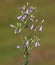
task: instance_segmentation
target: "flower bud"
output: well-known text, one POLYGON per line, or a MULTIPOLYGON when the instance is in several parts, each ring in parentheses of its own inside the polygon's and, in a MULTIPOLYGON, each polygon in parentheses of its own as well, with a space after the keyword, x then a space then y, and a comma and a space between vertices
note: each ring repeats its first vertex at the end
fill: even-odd
POLYGON ((20 48, 20 46, 15 47, 18 48, 20 48))
POLYGON ((39 29, 40 33, 42 30, 42 24, 39 29))

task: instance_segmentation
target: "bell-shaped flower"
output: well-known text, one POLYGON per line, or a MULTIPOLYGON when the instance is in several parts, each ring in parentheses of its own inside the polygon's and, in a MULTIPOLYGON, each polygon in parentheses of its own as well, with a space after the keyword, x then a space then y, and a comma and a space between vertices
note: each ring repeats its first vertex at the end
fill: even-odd
POLYGON ((35 47, 39 47, 40 45, 39 41, 38 43, 37 41, 35 44, 35 47))
POLYGON ((24 15, 22 18, 23 20, 26 19, 27 15, 24 15))
POLYGON ((18 20, 22 19, 22 16, 18 16, 17 18, 18 20))
POLYGON ((26 48, 27 47, 29 46, 29 42, 28 40, 25 44, 26 48))
POLYGON ((33 7, 30 7, 29 11, 32 12, 33 12, 33 7))

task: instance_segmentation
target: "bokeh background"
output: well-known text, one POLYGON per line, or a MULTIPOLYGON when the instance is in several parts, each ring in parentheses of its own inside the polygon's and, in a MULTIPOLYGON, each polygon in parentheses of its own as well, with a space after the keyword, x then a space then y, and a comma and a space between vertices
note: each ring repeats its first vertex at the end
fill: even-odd
POLYGON ((30 62, 29 65, 55 65, 55 0, 0 0, 0 65, 22 65, 24 57, 23 59, 23 50, 19 49, 16 49, 16 45, 18 45, 20 41, 19 38, 19 36, 14 34, 13 29, 12 30, 9 26, 12 22, 12 24, 16 24, 17 21, 18 23, 17 17, 20 13, 20 10, 19 12, 18 7, 22 6, 23 5, 28 1, 30 4, 30 5, 37 6, 38 8, 38 13, 36 13, 37 16, 41 21, 44 17, 45 21, 45 22, 43 26, 43 32, 39 35, 40 39, 41 46, 33 49, 31 52, 30 62))

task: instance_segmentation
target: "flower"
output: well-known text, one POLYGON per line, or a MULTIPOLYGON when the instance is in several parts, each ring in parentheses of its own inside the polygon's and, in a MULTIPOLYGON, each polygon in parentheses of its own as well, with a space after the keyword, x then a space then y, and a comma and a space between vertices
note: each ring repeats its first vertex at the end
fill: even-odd
POLYGON ((24 20, 27 16, 28 15, 25 15, 21 18, 24 20))
POLYGON ((33 7, 30 7, 29 11, 32 12, 33 12, 33 7))
POLYGON ((22 19, 22 16, 18 16, 17 18, 18 20, 22 19))
POLYGON ((27 47, 29 46, 29 42, 28 40, 25 44, 26 48, 27 47))
POLYGON ((42 30, 42 24, 39 29, 40 33, 42 30))
POLYGON ((35 43, 35 47, 40 46, 40 44, 41 43, 37 42, 35 43))
POLYGON ((27 9, 25 13, 25 14, 29 14, 28 9, 27 9))
POLYGON ((16 46, 16 48, 20 48, 20 46, 16 46))
POLYGON ((34 21, 32 17, 29 19, 32 21, 34 21))

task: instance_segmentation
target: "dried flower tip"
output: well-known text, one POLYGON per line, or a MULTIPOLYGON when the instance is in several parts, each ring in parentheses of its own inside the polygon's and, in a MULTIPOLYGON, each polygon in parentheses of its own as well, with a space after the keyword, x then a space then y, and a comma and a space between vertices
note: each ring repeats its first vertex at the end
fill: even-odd
POLYGON ((20 46, 15 47, 18 48, 20 48, 20 46))
POLYGON ((22 8, 24 11, 26 7, 26 6, 25 4, 22 8))
POLYGON ((39 29, 40 33, 42 30, 42 24, 39 29))
POLYGON ((27 40, 27 37, 25 35, 25 40, 27 40))
POLYGON ((15 35, 17 32, 15 29, 14 31, 15 35))
POLYGON ((28 22, 26 21, 23 23, 26 24, 28 22))
POLYGON ((41 43, 37 42, 35 43, 35 47, 40 46, 40 44, 41 43))
POLYGON ((20 25, 21 27, 21 23, 19 23, 20 25))
POLYGON ((22 14, 25 14, 23 13, 25 12, 21 11, 22 14))
POLYGON ((29 3, 27 1, 27 7, 29 3))
POLYGON ((34 25, 32 24, 30 28, 30 30, 33 30, 34 29, 34 25))
POLYGON ((36 32, 36 28, 35 27, 34 32, 36 32))
POLYGON ((28 16, 26 15, 24 15, 23 18, 23 20, 28 16))
POLYGON ((30 17, 34 18, 36 16, 31 15, 30 17))
POLYGON ((38 21, 38 19, 36 19, 35 23, 39 22, 38 21))
POLYGON ((21 31, 21 27, 18 31, 19 34, 21 31))
POLYGON ((11 25, 9 26, 13 28, 15 26, 13 24, 9 24, 11 25))
POLYGON ((18 22, 17 25, 18 27, 18 22))
POLYGON ((44 22, 44 18, 41 22, 42 24, 44 22))

